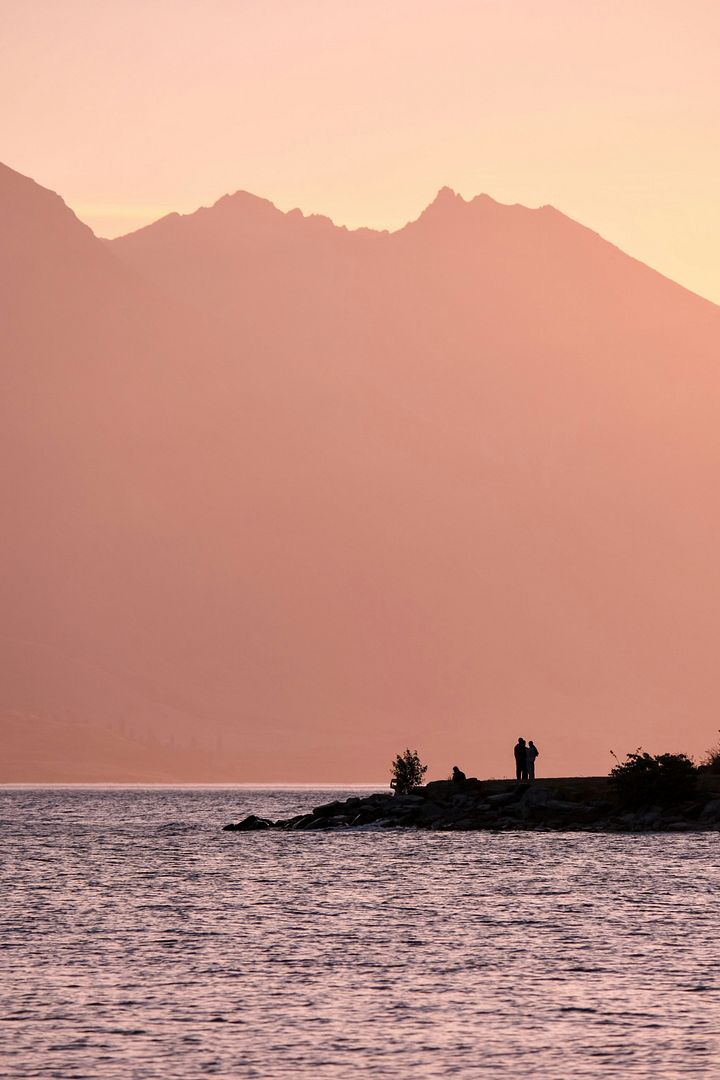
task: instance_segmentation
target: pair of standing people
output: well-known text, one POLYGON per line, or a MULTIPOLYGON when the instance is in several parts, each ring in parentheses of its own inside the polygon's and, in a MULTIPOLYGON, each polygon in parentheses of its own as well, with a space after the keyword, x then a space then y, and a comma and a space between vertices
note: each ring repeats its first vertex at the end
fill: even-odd
POLYGON ((531 739, 527 745, 523 737, 519 737, 514 749, 514 754, 516 766, 516 780, 535 780, 535 760, 539 755, 539 751, 531 739))

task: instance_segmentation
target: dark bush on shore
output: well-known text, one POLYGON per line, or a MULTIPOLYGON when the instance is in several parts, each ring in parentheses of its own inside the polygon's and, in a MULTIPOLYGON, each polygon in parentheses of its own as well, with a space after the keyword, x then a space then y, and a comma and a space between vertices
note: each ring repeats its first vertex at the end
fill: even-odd
POLYGON ((631 808, 656 805, 667 806, 692 798, 696 790, 698 769, 684 753, 652 755, 639 749, 635 752, 628 754, 624 762, 617 765, 610 773, 610 786, 622 807, 631 808))
POLYGON ((428 767, 422 763, 416 750, 411 752, 408 747, 403 754, 398 754, 392 764, 392 777, 390 785, 398 795, 408 793, 415 787, 422 785, 424 775, 428 767))
POLYGON ((699 772, 716 775, 720 775, 720 741, 714 746, 709 748, 699 766, 699 772))

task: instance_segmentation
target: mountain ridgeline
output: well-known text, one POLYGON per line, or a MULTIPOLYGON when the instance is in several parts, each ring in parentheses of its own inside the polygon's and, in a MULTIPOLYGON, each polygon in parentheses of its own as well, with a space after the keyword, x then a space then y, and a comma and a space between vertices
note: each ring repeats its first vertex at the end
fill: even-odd
POLYGON ((537 736, 546 774, 606 772, 611 748, 704 749, 717 727, 716 643, 720 634, 720 515, 716 495, 720 467, 720 309, 659 275, 554 209, 500 205, 485 195, 468 202, 445 188, 418 219, 396 232, 352 231, 240 192, 186 217, 174 214, 113 242, 96 238, 55 194, 0 166, 3 500, 0 654, 0 722, 7 733, 0 780, 364 780, 382 777, 398 747, 417 744, 436 771, 455 759, 480 776, 507 774, 517 733, 537 736))

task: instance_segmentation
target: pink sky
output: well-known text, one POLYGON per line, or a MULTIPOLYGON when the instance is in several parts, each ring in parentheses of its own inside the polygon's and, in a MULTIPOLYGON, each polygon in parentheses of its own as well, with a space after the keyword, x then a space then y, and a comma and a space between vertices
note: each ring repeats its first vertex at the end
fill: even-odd
POLYGON ((2 160, 57 191, 101 236, 122 234, 172 210, 189 211, 239 187, 261 194, 282 207, 324 212, 341 224, 396 228, 417 213, 445 183, 467 196, 486 191, 502 202, 551 203, 687 287, 720 303, 720 231, 717 49, 720 32, 720 6, 713 0, 608 0, 600 5, 567 0, 363 0, 209 0, 201 5, 190 0, 4 0, 2 7, 2 160))

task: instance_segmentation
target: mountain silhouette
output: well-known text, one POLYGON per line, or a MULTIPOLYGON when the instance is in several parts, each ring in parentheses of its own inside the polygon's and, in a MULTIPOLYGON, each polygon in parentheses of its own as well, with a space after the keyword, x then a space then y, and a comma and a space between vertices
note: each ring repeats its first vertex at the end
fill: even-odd
POLYGON ((57 196, 4 167, 0 171, 0 222, 11 241, 0 249, 4 337, 2 599, 0 709, 14 732, 0 779, 25 779, 32 748, 32 778, 69 778, 68 761, 58 761, 58 730, 87 731, 103 778, 188 779, 188 752, 195 745, 199 779, 361 780, 381 776, 398 747, 416 743, 432 761, 461 760, 474 772, 503 774, 518 730, 542 739, 545 772, 606 772, 610 751, 643 745, 701 750, 717 728, 714 643, 720 628, 720 582, 715 570, 720 514, 717 508, 720 309, 674 284, 549 206, 534 210, 442 191, 416 221, 393 233, 339 228, 325 217, 282 211, 243 191, 190 215, 172 215, 117 241, 97 240, 57 196), (44 731, 52 751, 42 762, 32 733, 44 731))

